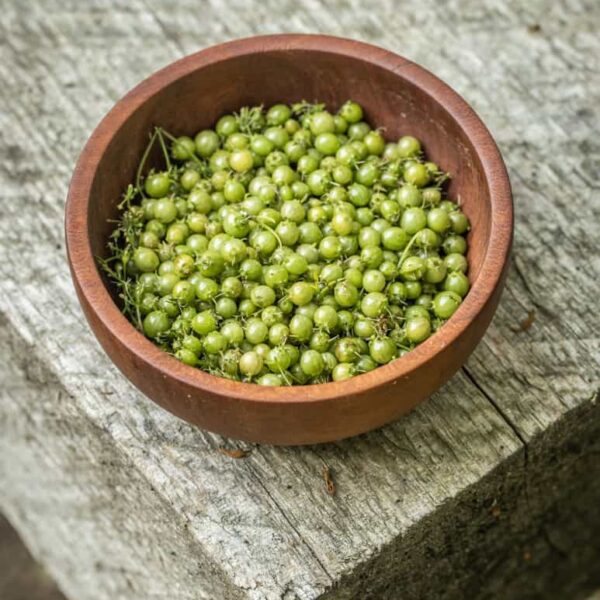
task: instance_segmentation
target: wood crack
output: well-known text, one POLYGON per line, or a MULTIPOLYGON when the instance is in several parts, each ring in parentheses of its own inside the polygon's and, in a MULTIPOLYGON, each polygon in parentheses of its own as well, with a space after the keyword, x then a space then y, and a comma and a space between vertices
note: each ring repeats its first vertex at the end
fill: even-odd
POLYGON ((515 271, 530 297, 532 303, 540 312, 545 314, 553 319, 557 319, 558 315, 553 311, 537 300, 537 295, 532 288, 525 274, 524 269, 520 263, 520 260, 517 255, 513 255, 513 263, 515 271))
POLYGON ((527 441, 513 421, 485 389, 479 383, 474 376, 466 366, 462 366, 462 371, 473 385, 474 385, 489 402, 519 440, 525 449, 527 448, 527 441))
POLYGON ((250 466, 249 471, 252 475, 253 479, 258 483, 283 518, 298 537, 298 538, 310 553, 331 582, 333 582, 334 578, 328 571, 324 564, 319 557, 316 552, 308 542, 301 534, 296 526, 288 516, 282 507, 268 488, 251 467, 250 466))

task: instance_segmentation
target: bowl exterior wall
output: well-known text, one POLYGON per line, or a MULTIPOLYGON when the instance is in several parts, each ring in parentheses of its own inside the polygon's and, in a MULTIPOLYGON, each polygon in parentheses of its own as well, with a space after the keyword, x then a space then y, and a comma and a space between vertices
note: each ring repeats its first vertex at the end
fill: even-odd
POLYGON ((439 349, 423 368, 410 375, 347 395, 314 402, 306 401, 283 401, 287 389, 281 388, 282 402, 258 402, 232 397, 215 390, 199 390, 197 386, 172 378, 130 350, 96 315, 79 288, 76 290, 86 317, 99 342, 114 363, 129 380, 146 395, 168 411, 199 427, 225 436, 250 442, 278 445, 301 445, 336 441, 378 428, 406 413, 428 397, 451 378, 462 365, 481 339, 493 316, 500 297, 502 285, 499 285, 486 307, 468 326, 467 330, 453 344, 439 349))
POLYGON ((243 440, 277 444, 304 444, 336 440, 374 429, 402 415, 439 388, 459 369, 484 334, 497 306, 506 273, 512 236, 512 203, 506 169, 490 134, 472 110, 457 94, 428 72, 398 56, 366 44, 324 36, 281 35, 252 38, 214 47, 178 61, 139 85, 115 106, 94 132, 78 162, 69 193, 66 216, 66 233, 69 261, 78 297, 91 327, 103 348, 123 373, 150 398, 178 416, 205 429, 243 440), (182 364, 157 348, 127 322, 109 294, 110 286, 99 273, 94 257, 102 256, 120 195, 132 179, 153 125, 160 125, 175 134, 192 133, 210 125, 222 114, 248 104, 323 100, 332 111, 349 98, 362 103, 368 121, 385 127, 386 138, 393 140, 407 133, 422 139, 427 156, 453 174, 449 195, 460 203, 472 222, 468 256, 472 288, 458 311, 436 334, 400 360, 344 382, 287 388, 267 388, 220 379, 182 364))

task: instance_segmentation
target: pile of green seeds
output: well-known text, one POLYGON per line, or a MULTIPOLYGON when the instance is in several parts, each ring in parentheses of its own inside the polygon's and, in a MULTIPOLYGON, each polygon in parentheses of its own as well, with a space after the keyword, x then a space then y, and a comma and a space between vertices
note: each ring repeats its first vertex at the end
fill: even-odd
POLYGON ((135 182, 129 186, 119 207, 122 214, 108 244, 109 256, 100 263, 118 289, 126 315, 148 338, 186 364, 226 378, 272 386, 341 381, 395 360, 428 338, 456 311, 469 288, 466 259, 468 220, 458 205, 444 198, 443 184, 449 176, 425 158, 420 142, 409 134, 392 143, 364 120, 362 106, 349 100, 333 115, 323 105, 304 103, 247 108, 219 118, 214 129, 201 130, 195 137, 176 137, 156 127, 140 164, 135 182), (162 150, 165 168, 145 174, 147 159, 154 147, 162 150))

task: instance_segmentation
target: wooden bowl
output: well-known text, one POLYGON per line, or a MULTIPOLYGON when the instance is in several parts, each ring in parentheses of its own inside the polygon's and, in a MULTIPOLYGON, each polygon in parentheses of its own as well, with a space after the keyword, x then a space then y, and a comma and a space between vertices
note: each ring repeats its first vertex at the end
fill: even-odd
POLYGON ((364 43, 320 35, 273 35, 235 41, 212 47, 173 63, 141 83, 116 104, 93 133, 77 163, 69 191, 66 212, 66 235, 69 261, 76 290, 89 324, 108 355, 125 375, 151 399, 178 416, 204 429, 248 441, 278 444, 304 444, 337 440, 376 428, 404 414, 447 381, 465 361, 484 334, 498 304, 512 240, 513 215, 510 185, 503 162, 492 136, 471 108, 450 88, 426 70, 391 52, 364 43), (132 180, 152 127, 157 124, 178 135, 191 134, 211 125, 222 114, 250 105, 319 100, 335 111, 348 98, 363 104, 368 122, 385 127, 385 136, 391 140, 410 133, 422 140, 428 157, 453 174, 449 196, 460 201, 471 222, 468 257, 472 288, 457 312, 436 334, 403 357, 377 369, 345 381, 316 385, 272 388, 222 379, 183 364, 156 347, 128 322, 116 304, 108 284, 100 274, 94 257, 106 255, 105 247, 120 196, 132 180))

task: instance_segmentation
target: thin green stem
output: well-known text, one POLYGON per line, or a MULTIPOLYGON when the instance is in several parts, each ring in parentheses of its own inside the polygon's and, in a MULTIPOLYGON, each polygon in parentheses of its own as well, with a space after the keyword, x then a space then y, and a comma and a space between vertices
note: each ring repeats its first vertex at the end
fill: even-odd
POLYGON ((146 198, 143 186, 141 184, 142 173, 146 162, 157 136, 157 132, 155 131, 150 138, 150 140, 143 154, 139 164, 136 174, 136 188, 141 192, 142 197, 146 198))
POLYGON ((407 257, 409 252, 417 237, 418 233, 417 231, 412 237, 405 248, 399 260, 397 267, 399 269, 401 268, 402 264, 407 257))
POLYGON ((280 248, 284 246, 279 236, 275 230, 268 225, 267 224, 261 223, 261 227, 262 227, 269 231, 275 236, 280 248))
MULTIPOLYGON (((161 133, 163 135, 172 142, 175 143, 177 142, 177 138, 168 132, 163 128, 157 128, 161 133)), ((206 166, 204 162, 194 154, 191 154, 189 158, 191 160, 200 166, 204 168, 206 166)))
POLYGON ((160 143, 163 154, 168 171, 170 171, 172 166, 170 160, 169 154, 164 140, 162 128, 156 127, 155 131, 158 137, 159 143, 160 143))

